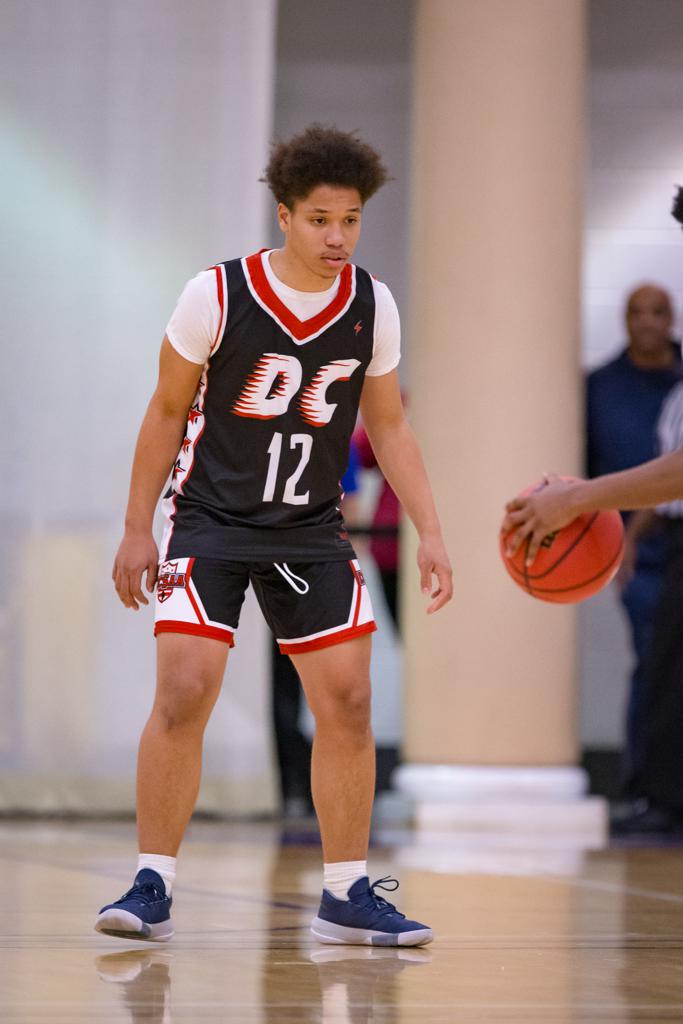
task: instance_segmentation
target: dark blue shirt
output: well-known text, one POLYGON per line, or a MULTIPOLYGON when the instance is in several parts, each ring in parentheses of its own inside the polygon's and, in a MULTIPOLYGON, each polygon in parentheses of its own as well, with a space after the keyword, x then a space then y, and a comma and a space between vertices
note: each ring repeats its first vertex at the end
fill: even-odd
MULTIPOLYGON (((657 455, 656 426, 662 404, 669 391, 683 377, 680 345, 672 343, 675 353, 675 362, 671 368, 660 370, 644 370, 637 367, 624 350, 618 357, 589 374, 587 378, 587 472, 591 477, 624 470, 647 461, 657 455)), ((661 562, 663 556, 659 539, 654 534, 639 544, 639 563, 661 562)))
POLYGON ((352 437, 349 450, 349 461, 347 469, 341 481, 341 485, 345 496, 349 496, 358 492, 359 488, 358 475, 360 468, 360 462, 358 449, 356 444, 352 437))

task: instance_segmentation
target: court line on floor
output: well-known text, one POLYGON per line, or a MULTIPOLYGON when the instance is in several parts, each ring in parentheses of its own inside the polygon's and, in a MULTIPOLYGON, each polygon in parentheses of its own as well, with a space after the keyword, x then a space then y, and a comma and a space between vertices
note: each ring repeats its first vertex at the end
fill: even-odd
MULTIPOLYGON (((673 904, 683 904, 683 895, 608 882, 578 878, 571 878, 550 873, 540 873, 536 876, 540 880, 553 882, 559 885, 609 893, 617 895, 629 895, 644 899, 673 904)), ((178 886, 179 891, 190 896, 223 901, 302 911, 308 911, 318 902, 318 897, 314 895, 301 897, 308 902, 297 903, 216 891, 201 889, 183 884, 178 886)), ((126 881, 130 881, 130 874, 122 871, 103 870, 89 865, 66 864, 43 857, 32 856, 27 858, 25 852, 14 855, 3 849, 0 853, 0 863, 4 860, 25 865, 32 864, 38 867, 47 867, 71 872, 76 871, 99 877, 126 881)))
POLYGON ((683 895, 641 888, 618 883, 602 882, 595 880, 576 878, 567 878, 550 875, 540 876, 546 880, 553 881, 561 885, 609 893, 617 895, 626 895, 673 904, 683 904, 683 895))
MULTIPOLYGON (((259 906, 266 906, 276 909, 285 909, 309 912, 317 906, 320 897, 313 895, 304 898, 311 901, 304 903, 294 903, 258 897, 251 897, 239 894, 200 889, 182 884, 177 887, 182 893, 201 898, 259 906)), ((7 861, 14 863, 20 863, 24 866, 48 867, 54 869, 88 874, 93 877, 110 878, 125 882, 130 882, 131 874, 120 871, 104 870, 87 865, 69 865, 54 861, 44 857, 28 857, 24 854, 8 855, 7 851, 0 851, 0 863, 7 861)))

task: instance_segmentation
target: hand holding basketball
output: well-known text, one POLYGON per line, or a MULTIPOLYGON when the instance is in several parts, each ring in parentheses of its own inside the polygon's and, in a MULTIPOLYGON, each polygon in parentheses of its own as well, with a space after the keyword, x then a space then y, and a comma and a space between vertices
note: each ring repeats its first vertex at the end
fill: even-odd
POLYGON ((554 603, 574 603, 594 595, 611 580, 618 570, 624 552, 624 531, 620 514, 614 511, 601 511, 576 515, 571 500, 573 480, 546 477, 508 504, 500 535, 500 550, 506 569, 513 580, 530 595, 554 603))
POLYGON ((575 489, 576 479, 571 477, 562 478, 555 474, 545 474, 542 481, 525 490, 506 505, 506 514, 500 530, 507 535, 507 550, 509 555, 514 555, 527 538, 526 560, 527 564, 533 563, 541 544, 546 536, 570 523, 577 515, 572 506, 572 496, 575 489))

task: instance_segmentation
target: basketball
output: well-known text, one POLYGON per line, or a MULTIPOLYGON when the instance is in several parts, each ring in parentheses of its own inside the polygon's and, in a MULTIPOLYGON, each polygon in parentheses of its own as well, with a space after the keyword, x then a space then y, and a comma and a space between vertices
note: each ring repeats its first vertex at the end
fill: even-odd
MULTIPOLYGON (((506 570, 517 585, 533 597, 552 603, 575 603, 591 597, 607 585, 617 572, 622 560, 624 548, 624 533, 622 519, 618 512, 611 510, 584 514, 544 539, 532 564, 526 567, 525 560, 529 542, 528 538, 511 558, 506 553, 506 545, 510 533, 500 537, 500 551, 506 570)), ((541 488, 544 483, 538 482, 521 493, 527 495, 541 488)))

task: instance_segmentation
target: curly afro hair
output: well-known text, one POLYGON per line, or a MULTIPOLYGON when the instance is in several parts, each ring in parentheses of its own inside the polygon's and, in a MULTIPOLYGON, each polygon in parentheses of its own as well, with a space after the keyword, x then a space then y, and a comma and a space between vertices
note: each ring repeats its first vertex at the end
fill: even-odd
POLYGON ((364 203, 390 178, 379 154, 354 134, 315 123, 287 141, 274 143, 264 177, 260 180, 266 182, 277 201, 292 209, 296 200, 304 199, 318 185, 329 185, 356 188, 364 203))
POLYGON ((678 185, 672 208, 672 215, 677 221, 683 225, 683 188, 678 185))

